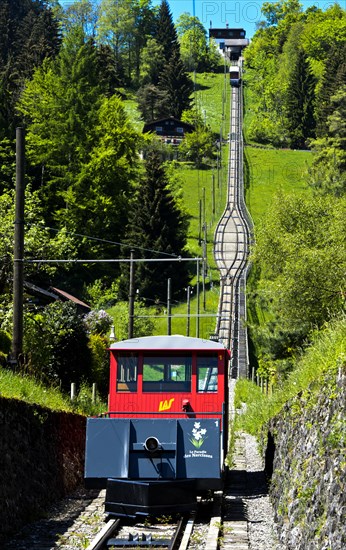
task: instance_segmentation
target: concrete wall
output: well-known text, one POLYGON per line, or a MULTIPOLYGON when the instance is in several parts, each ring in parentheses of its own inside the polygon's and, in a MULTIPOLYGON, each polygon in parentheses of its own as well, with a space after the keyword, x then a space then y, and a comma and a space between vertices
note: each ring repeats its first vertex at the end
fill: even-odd
POLYGON ((270 427, 269 446, 267 452, 267 467, 271 470, 270 457, 274 456, 270 493, 275 508, 281 542, 287 550, 342 550, 346 548, 346 426, 346 365, 336 372, 330 373, 308 390, 303 392, 286 406, 278 417, 271 422, 270 427))
POLYGON ((0 542, 13 532, 18 531, 22 525, 43 515, 49 505, 72 491, 83 482, 85 431, 85 418, 80 416, 68 413, 56 413, 44 408, 12 399, 0 398, 0 542))

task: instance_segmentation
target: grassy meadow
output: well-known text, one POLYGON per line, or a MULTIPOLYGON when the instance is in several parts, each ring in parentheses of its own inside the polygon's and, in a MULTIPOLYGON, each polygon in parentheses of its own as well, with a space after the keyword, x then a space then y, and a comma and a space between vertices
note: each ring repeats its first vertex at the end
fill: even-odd
POLYGON ((308 170, 312 160, 312 154, 308 151, 297 151, 285 149, 267 149, 250 146, 246 146, 244 150, 245 195, 247 205, 255 225, 263 219, 271 206, 273 198, 277 192, 282 191, 286 193, 292 193, 300 195, 312 192, 305 183, 308 170))
POLYGON ((106 410, 106 404, 97 399, 95 403, 92 402, 91 388, 82 385, 74 401, 72 402, 69 395, 63 394, 58 387, 51 387, 41 384, 30 375, 22 374, 17 374, 5 368, 0 367, 0 394, 1 398, 16 399, 32 404, 36 404, 56 411, 72 412, 87 415, 96 415, 106 410))

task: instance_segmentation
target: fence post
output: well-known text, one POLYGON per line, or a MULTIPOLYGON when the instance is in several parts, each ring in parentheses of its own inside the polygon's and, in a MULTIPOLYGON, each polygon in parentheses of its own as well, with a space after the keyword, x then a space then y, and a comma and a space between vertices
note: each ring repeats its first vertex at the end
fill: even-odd
POLYGON ((96 401, 96 383, 93 383, 92 386, 92 403, 94 404, 96 401))
POLYGON ((71 391, 70 395, 71 397, 71 401, 73 401, 75 399, 76 395, 76 383, 71 383, 71 391))

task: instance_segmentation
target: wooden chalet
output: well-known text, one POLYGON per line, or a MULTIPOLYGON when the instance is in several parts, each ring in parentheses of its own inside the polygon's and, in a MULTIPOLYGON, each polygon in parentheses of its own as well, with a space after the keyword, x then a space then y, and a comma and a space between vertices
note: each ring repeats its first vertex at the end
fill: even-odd
POLYGON ((173 117, 162 118, 164 119, 155 120, 145 124, 143 129, 143 133, 147 133, 150 132, 155 134, 161 138, 162 142, 169 144, 178 145, 182 140, 186 134, 194 131, 194 126, 190 124, 173 117))

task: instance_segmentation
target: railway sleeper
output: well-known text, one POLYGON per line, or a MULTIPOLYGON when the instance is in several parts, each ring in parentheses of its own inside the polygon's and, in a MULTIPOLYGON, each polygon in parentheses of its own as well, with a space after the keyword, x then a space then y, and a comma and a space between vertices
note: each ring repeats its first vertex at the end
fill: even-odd
POLYGON ((107 543, 107 547, 123 547, 121 548, 130 547, 169 547, 171 544, 171 539, 157 539, 153 538, 152 533, 147 534, 143 533, 140 536, 138 533, 134 534, 129 533, 128 537, 127 539, 119 538, 113 538, 109 539, 107 543))

